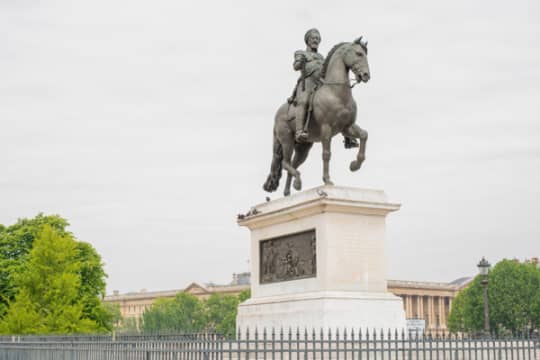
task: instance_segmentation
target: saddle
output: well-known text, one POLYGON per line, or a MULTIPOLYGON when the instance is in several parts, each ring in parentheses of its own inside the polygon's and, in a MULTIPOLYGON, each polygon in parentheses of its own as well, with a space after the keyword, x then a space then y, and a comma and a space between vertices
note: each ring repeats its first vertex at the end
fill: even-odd
MULTIPOLYGON (((319 80, 316 85, 314 89, 308 97, 308 101, 306 115, 306 119, 304 125, 304 131, 308 132, 310 120, 312 116, 313 108, 313 100, 316 93, 323 83, 319 80)), ((288 122, 295 120, 296 112, 293 108, 297 106, 296 97, 298 86, 302 80, 306 81, 301 77, 298 81, 295 87, 291 96, 286 100, 289 105, 287 113, 288 116, 287 119, 288 122)), ((348 149, 360 147, 358 141, 354 138, 344 135, 344 141, 343 139, 344 147, 348 149)))

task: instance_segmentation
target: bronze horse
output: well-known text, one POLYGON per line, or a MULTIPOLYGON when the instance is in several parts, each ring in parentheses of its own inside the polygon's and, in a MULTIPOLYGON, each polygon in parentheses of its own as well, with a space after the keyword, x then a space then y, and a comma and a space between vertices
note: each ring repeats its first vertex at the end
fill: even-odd
POLYGON ((349 70, 353 72, 358 83, 369 81, 370 75, 367 57, 367 43, 360 38, 351 43, 342 43, 334 46, 329 53, 322 68, 321 75, 322 85, 313 95, 312 112, 308 127, 309 138, 306 142, 300 143, 295 142, 294 112, 294 108, 287 103, 283 104, 276 113, 273 134, 273 158, 271 166, 271 170, 263 187, 265 191, 272 192, 278 188, 283 169, 287 170, 287 177, 284 193, 285 197, 290 195, 291 181, 294 177, 293 187, 299 191, 302 186, 300 172, 296 169, 305 161, 314 142, 321 142, 323 149, 322 155, 323 163, 323 180, 325 185, 333 185, 330 179, 329 170, 329 163, 331 155, 331 138, 339 133, 351 137, 359 139, 360 145, 356 159, 350 163, 350 171, 357 171, 365 159, 365 152, 368 133, 355 124, 357 108, 353 97, 348 75, 349 70))

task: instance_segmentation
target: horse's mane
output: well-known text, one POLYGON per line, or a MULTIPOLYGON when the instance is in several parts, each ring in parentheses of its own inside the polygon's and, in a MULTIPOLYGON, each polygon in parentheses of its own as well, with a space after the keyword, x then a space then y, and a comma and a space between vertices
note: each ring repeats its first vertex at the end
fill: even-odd
POLYGON ((321 78, 325 79, 326 72, 331 58, 335 52, 338 48, 345 44, 347 44, 347 42, 343 42, 334 46, 329 52, 322 66, 321 74, 321 78))

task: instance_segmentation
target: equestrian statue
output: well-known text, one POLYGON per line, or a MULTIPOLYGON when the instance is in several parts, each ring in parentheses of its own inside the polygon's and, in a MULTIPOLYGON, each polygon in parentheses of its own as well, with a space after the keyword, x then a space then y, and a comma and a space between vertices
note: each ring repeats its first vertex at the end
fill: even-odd
POLYGON ((367 42, 361 37, 351 42, 340 43, 333 47, 325 59, 317 52, 321 37, 318 29, 309 29, 305 36, 306 50, 295 51, 293 68, 301 73, 292 95, 278 110, 275 116, 273 135, 273 156, 270 173, 262 188, 268 192, 277 191, 283 168, 287 173, 284 196, 290 195, 291 182, 296 190, 301 190, 302 184, 298 167, 305 161, 314 142, 322 142, 323 182, 327 185, 333 185, 330 179, 329 170, 332 137, 339 133, 343 135, 346 148, 359 147, 356 159, 350 163, 350 171, 357 171, 365 159, 365 151, 367 139, 367 132, 356 125, 356 104, 352 96, 352 88, 357 83, 369 81, 370 75, 367 57, 367 42), (349 80, 349 71, 353 71, 356 83, 352 85, 349 80))

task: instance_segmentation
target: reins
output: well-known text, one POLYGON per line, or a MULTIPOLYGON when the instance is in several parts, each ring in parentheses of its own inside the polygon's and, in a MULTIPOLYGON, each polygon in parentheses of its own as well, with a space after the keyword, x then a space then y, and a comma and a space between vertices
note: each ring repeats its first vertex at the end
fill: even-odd
POLYGON ((346 82, 327 82, 326 80, 322 79, 321 78, 323 85, 349 85, 350 88, 352 88, 358 84, 359 82, 355 80, 353 80, 352 84, 350 79, 348 83, 346 82))

